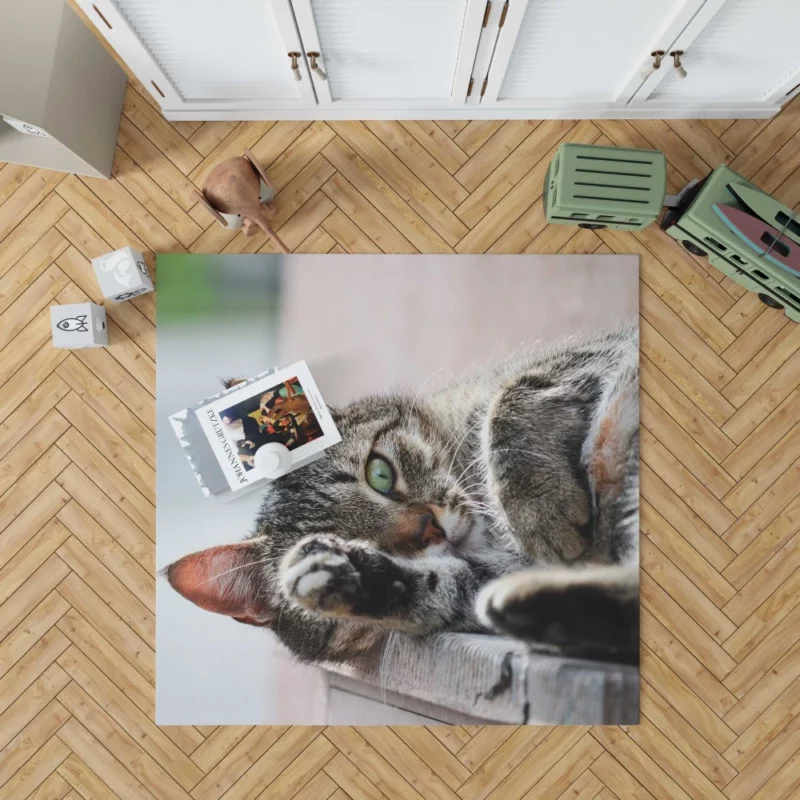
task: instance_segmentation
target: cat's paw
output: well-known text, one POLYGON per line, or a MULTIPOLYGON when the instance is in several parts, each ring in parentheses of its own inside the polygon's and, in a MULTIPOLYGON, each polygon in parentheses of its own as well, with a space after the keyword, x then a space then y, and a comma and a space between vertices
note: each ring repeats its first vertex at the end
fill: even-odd
POLYGON ((636 583, 627 569, 619 567, 600 567, 581 569, 541 569, 515 573, 491 582, 479 594, 476 601, 476 616, 485 627, 571 656, 629 662, 638 662, 638 595, 636 583))
POLYGON ((281 588, 285 596, 295 603, 309 610, 338 615, 349 615, 362 589, 361 574, 351 559, 352 546, 335 536, 315 535, 300 541, 284 558, 281 569, 281 588))

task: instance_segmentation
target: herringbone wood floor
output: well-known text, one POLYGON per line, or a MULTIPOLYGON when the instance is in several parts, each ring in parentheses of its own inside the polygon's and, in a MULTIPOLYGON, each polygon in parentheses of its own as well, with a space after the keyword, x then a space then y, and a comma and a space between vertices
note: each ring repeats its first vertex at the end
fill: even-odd
POLYGON ((544 170, 559 141, 573 141, 662 148, 669 158, 671 191, 725 161, 793 207, 800 203, 800 100, 771 121, 620 121, 167 123, 135 82, 127 91, 112 181, 91 180, 13 165, 0 167, 0 784, 2 798, 250 798, 434 800, 764 798, 800 798, 800 571, 800 329, 652 227, 639 234, 546 226, 540 196, 544 170), (154 459, 155 323, 153 294, 109 308, 110 348, 68 352, 51 348, 48 305, 99 298, 88 258, 128 243, 151 252, 248 252, 271 249, 262 235, 249 239, 223 231, 196 202, 192 192, 215 162, 250 146, 278 185, 279 233, 296 252, 615 252, 640 254, 642 332, 642 725, 628 728, 157 728, 154 724, 154 459))

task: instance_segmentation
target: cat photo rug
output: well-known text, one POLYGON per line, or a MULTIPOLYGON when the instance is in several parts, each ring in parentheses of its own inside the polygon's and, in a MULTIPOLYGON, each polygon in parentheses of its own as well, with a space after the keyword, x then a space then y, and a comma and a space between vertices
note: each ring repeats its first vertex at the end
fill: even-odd
POLYGON ((639 715, 638 470, 638 256, 256 255, 165 255, 158 256, 157 465, 157 723, 162 724, 637 724, 639 715), (204 492, 169 417, 219 395, 230 385, 243 386, 230 406, 214 401, 227 441, 250 478, 258 447, 321 440, 328 414, 336 437, 309 462, 274 480, 260 481, 223 497, 204 492), (325 403, 310 415, 301 377, 279 373, 274 385, 237 383, 304 362, 313 377, 315 397, 325 403))

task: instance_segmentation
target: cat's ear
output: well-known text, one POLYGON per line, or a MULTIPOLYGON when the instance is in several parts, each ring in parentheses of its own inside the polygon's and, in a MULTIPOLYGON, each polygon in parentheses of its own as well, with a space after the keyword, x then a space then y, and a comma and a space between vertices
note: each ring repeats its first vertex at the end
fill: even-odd
POLYGON ((215 547, 188 555, 166 567, 165 574, 171 586, 180 594, 203 609, 216 613, 230 616, 238 621, 255 625, 269 625, 274 618, 273 609, 268 600, 263 573, 263 563, 254 540, 248 540, 243 542, 215 547))

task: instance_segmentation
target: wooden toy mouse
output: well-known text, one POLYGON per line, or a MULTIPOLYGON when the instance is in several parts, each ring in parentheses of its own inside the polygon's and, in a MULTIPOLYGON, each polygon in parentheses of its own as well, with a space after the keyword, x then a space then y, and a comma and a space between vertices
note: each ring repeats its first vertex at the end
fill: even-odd
POLYGON ((246 149, 243 156, 226 159, 216 166, 208 175, 203 185, 202 194, 198 193, 199 198, 214 217, 226 228, 236 228, 241 226, 246 236, 252 236, 258 227, 264 230, 273 240, 282 252, 289 253, 289 249, 273 229, 269 221, 275 214, 275 208, 269 203, 262 203, 261 194, 262 181, 271 191, 272 187, 265 172, 258 164, 252 153, 246 149))

